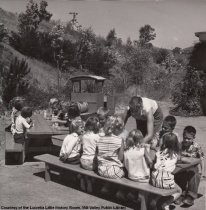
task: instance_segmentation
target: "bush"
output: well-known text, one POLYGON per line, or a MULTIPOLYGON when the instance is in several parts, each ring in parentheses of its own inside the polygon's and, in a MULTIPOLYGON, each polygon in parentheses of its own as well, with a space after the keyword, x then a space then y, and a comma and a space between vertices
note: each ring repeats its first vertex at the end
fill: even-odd
POLYGON ((28 89, 28 82, 25 77, 30 71, 30 68, 29 68, 27 63, 25 59, 19 60, 16 56, 11 62, 9 68, 7 66, 3 66, 3 68, 1 68, 0 74, 2 78, 2 88, 3 90, 2 97, 5 104, 8 105, 9 101, 16 96, 20 96, 25 95, 28 89))
POLYGON ((202 111, 200 101, 200 93, 199 84, 198 86, 199 79, 198 72, 193 69, 194 68, 188 67, 187 72, 184 79, 179 83, 176 86, 174 91, 172 95, 172 100, 175 106, 175 107, 170 110, 171 114, 181 115, 188 116, 197 116, 202 115, 202 111))

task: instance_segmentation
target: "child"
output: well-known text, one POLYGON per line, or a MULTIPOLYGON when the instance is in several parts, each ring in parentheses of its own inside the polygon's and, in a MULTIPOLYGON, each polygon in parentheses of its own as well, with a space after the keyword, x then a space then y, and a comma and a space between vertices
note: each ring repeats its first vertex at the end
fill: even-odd
MULTIPOLYGON (((98 163, 98 171, 99 175, 107 178, 111 178, 115 179, 120 178, 124 176, 123 163, 122 165, 123 157, 123 142, 122 138, 118 137, 123 130, 124 129, 124 125, 123 120, 119 117, 114 117, 112 116, 108 117, 105 123, 103 130, 103 132, 99 134, 101 136, 97 145, 98 151, 97 157, 98 163)), ((106 183, 101 190, 101 192, 105 194, 109 194, 112 190, 109 190, 110 185, 106 183)), ((116 197, 117 195, 120 192, 117 192, 116 197)))
POLYGON ((123 121, 118 117, 114 117, 110 116, 107 120, 104 126, 104 134, 106 135, 101 136, 99 141, 97 145, 98 147, 98 157, 97 155, 98 163, 98 172, 101 176, 109 178, 120 178, 124 176, 123 164, 122 164, 121 160, 123 160, 123 143, 122 139, 118 136, 122 131, 124 127, 123 121))
POLYGON ((71 133, 65 137, 60 152, 60 160, 67 163, 74 164, 78 164, 80 163, 81 149, 81 142, 80 135, 82 135, 84 131, 84 124, 82 120, 76 120, 72 121, 70 128, 71 133))
MULTIPOLYGON (((80 113, 80 111, 77 104, 76 103, 71 105, 70 104, 67 108, 67 111, 66 118, 62 119, 58 119, 58 115, 55 120, 54 118, 52 121, 53 123, 57 123, 63 125, 68 128, 70 128, 70 126, 72 122, 72 121, 77 120, 81 120, 80 113)), ((60 129, 63 130, 66 128, 59 128, 60 131, 60 129)))
POLYGON ((28 129, 33 126, 31 118, 32 114, 32 109, 29 107, 23 107, 21 111, 21 114, 17 117, 15 121, 15 125, 13 130, 14 140, 17 143, 24 144, 25 142, 26 129, 28 129))
POLYGON ((167 201, 163 203, 162 208, 163 209, 168 209, 169 207, 168 205, 173 202, 178 198, 180 197, 181 193, 182 192, 180 187, 176 184, 174 180, 174 176, 172 173, 176 166, 177 161, 179 156, 180 149, 180 145, 177 137, 174 133, 170 132, 167 132, 162 138, 162 144, 160 149, 161 150, 156 153, 156 161, 154 165, 154 169, 151 173, 150 183, 154 186, 159 188, 168 189, 176 188, 177 189, 177 193, 173 194, 167 201))
POLYGON ((104 130, 103 129, 106 121, 109 116, 109 110, 107 108, 101 107, 97 110, 97 116, 99 120, 99 131, 100 133, 104 133, 104 130))
POLYGON ((190 206, 194 205, 194 200, 197 198, 198 194, 197 195, 201 176, 204 171, 204 163, 203 158, 204 160, 204 154, 200 146, 196 143, 195 139, 196 133, 196 129, 192 126, 187 126, 184 128, 183 135, 183 140, 181 144, 182 151, 181 155, 181 160, 184 162, 188 162, 190 157, 194 158, 198 158, 201 159, 201 164, 197 166, 197 165, 190 168, 182 172, 176 174, 175 177, 176 182, 179 184, 183 191, 183 193, 181 197, 176 201, 176 204, 180 204, 182 201, 185 205, 190 206))
POLYGON ((9 126, 5 128, 5 131, 11 132, 14 136, 15 128, 15 124, 16 118, 20 115, 23 105, 23 101, 21 100, 14 100, 12 104, 12 108, 11 119, 11 124, 9 126))
POLYGON ((140 130, 133 129, 135 130, 130 131, 128 136, 126 140, 126 143, 124 151, 124 165, 128 172, 128 178, 134 181, 145 182, 149 182, 149 178, 150 170, 147 163, 145 159, 145 152, 146 148, 144 146, 143 140, 143 136, 140 130))
MULTIPOLYGON (((87 170, 95 170, 97 166, 97 161, 95 157, 96 155, 96 151, 97 143, 99 140, 99 135, 97 134, 99 129, 99 122, 98 118, 94 117, 89 117, 86 122, 85 127, 85 132, 82 138, 83 153, 80 160, 81 164, 82 167, 87 170)), ((87 192, 92 192, 92 180, 87 177, 86 176, 87 192)), ((82 178, 81 183, 81 187, 84 191, 85 187, 85 182, 82 178)))
MULTIPOLYGON (((178 138, 178 134, 175 132, 174 131, 175 127, 177 122, 175 117, 170 115, 169 115, 164 118, 162 126, 160 131, 156 133, 153 139, 152 140, 151 145, 151 149, 156 149, 156 147, 160 147, 161 149, 162 142, 162 138, 165 133, 171 132, 176 134, 178 138)), ((179 138, 178 139, 179 141, 179 138)))

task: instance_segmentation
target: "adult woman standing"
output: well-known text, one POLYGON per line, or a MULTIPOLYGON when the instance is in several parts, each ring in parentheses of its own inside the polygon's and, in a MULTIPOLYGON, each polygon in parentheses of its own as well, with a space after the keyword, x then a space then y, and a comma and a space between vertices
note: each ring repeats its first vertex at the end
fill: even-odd
POLYGON ((161 109, 155 100, 150 99, 145 97, 135 96, 133 96, 130 101, 129 104, 129 108, 127 112, 124 122, 126 125, 128 118, 132 116, 136 121, 137 129, 139 129, 143 134, 145 143, 150 143, 150 142, 155 133, 156 134, 159 130, 163 121, 163 114, 161 109))

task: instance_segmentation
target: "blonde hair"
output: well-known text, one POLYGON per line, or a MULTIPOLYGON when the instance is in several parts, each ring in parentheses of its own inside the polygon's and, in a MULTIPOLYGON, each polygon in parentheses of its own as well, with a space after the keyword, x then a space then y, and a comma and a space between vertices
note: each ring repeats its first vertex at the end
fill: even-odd
POLYGON ((123 131, 124 127, 124 123, 123 119, 119 116, 109 116, 105 123, 104 128, 105 135, 109 136, 113 134, 116 135, 118 135, 123 131))
POLYGON ((76 120, 73 120, 71 123, 70 128, 70 132, 73 133, 77 131, 80 126, 84 126, 84 122, 80 119, 76 120))

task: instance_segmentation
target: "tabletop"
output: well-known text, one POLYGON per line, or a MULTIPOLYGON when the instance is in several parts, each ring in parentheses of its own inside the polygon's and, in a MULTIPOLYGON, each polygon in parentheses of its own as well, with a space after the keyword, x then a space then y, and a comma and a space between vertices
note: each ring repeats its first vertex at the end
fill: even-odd
POLYGON ((64 139, 67 135, 66 134, 64 135, 58 135, 52 136, 52 141, 53 145, 55 145, 61 147, 64 139))
POLYGON ((188 157, 187 159, 187 163, 181 162, 177 162, 175 170, 174 169, 173 174, 175 174, 183 170, 185 170, 191 167, 201 163, 201 160, 198 158, 192 158, 188 157))
POLYGON ((69 129, 65 127, 64 126, 64 130, 62 130, 62 127, 58 127, 56 128, 52 127, 52 122, 48 120, 45 120, 41 114, 36 114, 32 116, 32 118, 34 125, 31 129, 29 129, 27 133, 29 135, 27 136, 48 135, 54 135, 67 134, 69 133, 69 129))

